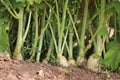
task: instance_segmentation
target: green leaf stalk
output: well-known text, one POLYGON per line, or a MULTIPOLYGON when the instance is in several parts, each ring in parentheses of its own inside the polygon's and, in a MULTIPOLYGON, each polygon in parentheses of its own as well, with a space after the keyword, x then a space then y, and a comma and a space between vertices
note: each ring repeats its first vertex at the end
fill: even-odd
POLYGON ((85 52, 84 54, 85 47, 85 40, 84 42, 86 28, 88 25, 87 26, 88 18, 88 10, 89 0, 86 0, 85 2, 85 6, 84 13, 82 26, 80 38, 80 45, 79 54, 77 58, 77 64, 80 65, 80 63, 84 61, 85 52))

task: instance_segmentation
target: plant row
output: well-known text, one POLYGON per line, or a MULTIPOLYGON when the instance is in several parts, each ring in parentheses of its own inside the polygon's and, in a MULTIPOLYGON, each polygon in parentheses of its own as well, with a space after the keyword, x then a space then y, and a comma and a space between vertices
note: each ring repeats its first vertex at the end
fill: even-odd
POLYGON ((0 56, 5 56, 9 54, 11 58, 18 60, 27 60, 34 61, 38 63, 40 62, 49 63, 59 64, 66 67, 71 66, 69 65, 80 66, 83 62, 87 62, 86 66, 90 69, 96 72, 100 71, 102 67, 104 67, 111 70, 119 70, 120 66, 120 37, 119 39, 120 34, 119 29, 120 31, 120 1, 116 0, 61 0, 0 0, 0 52, 0 56))

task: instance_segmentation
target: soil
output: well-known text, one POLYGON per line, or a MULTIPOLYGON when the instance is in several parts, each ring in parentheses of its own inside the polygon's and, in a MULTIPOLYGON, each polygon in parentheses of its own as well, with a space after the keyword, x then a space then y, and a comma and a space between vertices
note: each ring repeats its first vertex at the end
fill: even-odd
POLYGON ((102 72, 103 73, 95 73, 89 70, 84 66, 79 67, 75 67, 71 66, 66 68, 67 67, 62 67, 57 65, 57 66, 49 64, 38 63, 40 64, 30 62, 28 61, 18 61, 7 58, 4 58, 0 57, 0 80, 120 80, 120 73, 116 72, 112 73, 113 72, 106 74, 102 72))

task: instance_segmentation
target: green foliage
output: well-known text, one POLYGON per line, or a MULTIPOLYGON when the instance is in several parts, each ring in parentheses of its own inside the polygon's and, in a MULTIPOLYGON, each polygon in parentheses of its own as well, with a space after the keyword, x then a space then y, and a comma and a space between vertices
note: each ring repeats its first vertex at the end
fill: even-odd
POLYGON ((112 5, 115 9, 118 14, 120 14, 120 1, 114 1, 116 2, 112 2, 112 5))
POLYGON ((119 14, 120 14, 120 1, 112 1, 114 2, 110 2, 107 6, 106 9, 109 10, 113 9, 114 10, 119 14))
POLYGON ((77 13, 75 12, 78 11, 80 7, 79 3, 80 4, 78 0, 73 0, 68 4, 70 4, 69 7, 72 14, 73 14, 77 13))
POLYGON ((108 32, 106 27, 103 27, 99 30, 98 34, 101 36, 108 35, 108 32))
POLYGON ((27 4, 33 5, 34 2, 38 4, 40 4, 42 0, 26 0, 27 4))
POLYGON ((11 3, 12 8, 15 9, 19 9, 23 7, 26 7, 26 3, 25 0, 14 0, 16 1, 12 0, 10 0, 5 2, 9 3, 7 4, 10 5, 11 3))
MULTIPOLYGON (((0 10, 1 13, 4 12, 6 9, 5 7, 1 7, 0 10)), ((1 16, 2 14, 0 14, 1 16)))
MULTIPOLYGON (((8 33, 7 33, 9 26, 7 24, 3 23, 3 25, 0 25, 0 52, 3 52, 7 50, 9 42, 8 33)), ((0 20, 0 22, 1 22, 1 21, 0 20)))
POLYGON ((34 0, 35 2, 40 4, 42 0, 34 0))
POLYGON ((25 0, 14 0, 17 2, 25 2, 25 0))
POLYGON ((120 43, 116 41, 113 41, 107 44, 107 51, 104 55, 103 65, 108 68, 112 70, 113 71, 118 69, 119 68, 120 60, 120 43))
POLYGON ((9 43, 8 33, 9 27, 9 23, 8 25, 9 19, 9 15, 7 11, 5 10, 7 9, 2 6, 0 6, 0 13, 4 13, 5 14, 0 14, 0 52, 3 52, 7 50, 9 43))

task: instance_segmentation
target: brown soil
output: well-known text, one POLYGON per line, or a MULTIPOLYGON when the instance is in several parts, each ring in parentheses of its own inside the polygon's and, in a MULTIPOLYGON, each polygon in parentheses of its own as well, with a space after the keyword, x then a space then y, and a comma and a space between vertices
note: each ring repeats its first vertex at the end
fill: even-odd
POLYGON ((0 80, 120 80, 120 77, 119 73, 110 73, 107 75, 106 75, 102 73, 96 73, 92 72, 86 68, 81 66, 82 67, 68 67, 68 68, 57 66, 52 65, 48 64, 47 65, 45 64, 41 64, 43 63, 38 64, 26 61, 18 61, 6 58, 0 58, 0 80))

